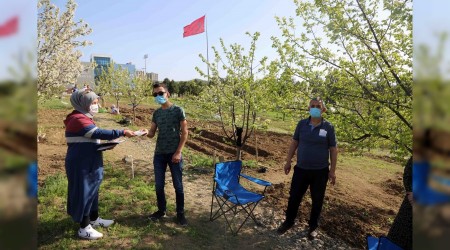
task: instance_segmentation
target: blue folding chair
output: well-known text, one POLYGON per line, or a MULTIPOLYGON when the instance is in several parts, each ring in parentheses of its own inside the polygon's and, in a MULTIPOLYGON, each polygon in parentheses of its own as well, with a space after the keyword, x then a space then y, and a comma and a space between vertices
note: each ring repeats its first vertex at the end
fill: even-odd
POLYGON ((37 198, 38 190, 38 167, 36 162, 32 162, 29 166, 27 172, 27 181, 28 179, 27 191, 28 197, 33 198, 37 198))
POLYGON ((423 205, 436 205, 441 204, 450 203, 450 195, 433 189, 428 184, 429 179, 432 179, 444 185, 450 186, 450 183, 444 178, 437 176, 430 175, 431 169, 429 162, 425 161, 421 162, 414 162, 413 165, 413 186, 412 186, 414 198, 417 203, 423 205))
POLYGON ((403 250, 403 248, 399 247, 399 246, 392 242, 386 237, 382 236, 379 238, 374 237, 369 235, 368 237, 367 235, 367 249, 370 250, 403 250))
POLYGON ((253 213, 254 210, 260 201, 265 197, 264 194, 268 186, 273 185, 269 182, 258 179, 241 173, 242 165, 242 161, 229 161, 215 164, 215 171, 212 195, 210 221, 214 221, 223 215, 231 231, 235 236, 238 233, 250 216, 257 225, 258 223, 253 213), (255 193, 244 188, 240 183, 240 176, 254 183, 264 186, 264 191, 261 193, 255 193), (242 212, 244 214, 245 218, 242 223, 233 223, 233 222, 237 215, 242 212), (231 219, 227 216, 234 216, 231 219), (215 211, 212 210, 216 207, 215 211))

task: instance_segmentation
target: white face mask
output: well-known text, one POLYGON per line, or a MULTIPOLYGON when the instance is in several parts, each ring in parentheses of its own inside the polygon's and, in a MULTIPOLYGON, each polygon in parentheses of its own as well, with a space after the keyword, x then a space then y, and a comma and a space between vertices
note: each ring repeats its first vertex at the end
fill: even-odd
POLYGON ((94 104, 90 106, 90 110, 89 113, 93 114, 98 113, 99 109, 98 104, 94 104))

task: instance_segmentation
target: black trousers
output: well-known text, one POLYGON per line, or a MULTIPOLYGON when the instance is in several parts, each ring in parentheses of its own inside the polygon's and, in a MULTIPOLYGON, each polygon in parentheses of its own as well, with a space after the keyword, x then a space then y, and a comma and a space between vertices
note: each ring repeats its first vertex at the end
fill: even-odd
POLYGON ((323 204, 328 178, 329 169, 325 168, 317 170, 301 169, 297 167, 294 167, 294 173, 292 178, 289 201, 288 202, 288 207, 286 211, 286 222, 294 224, 295 219, 297 215, 299 207, 304 195, 309 186, 312 200, 312 207, 310 215, 309 224, 310 230, 314 230, 318 227, 318 223, 323 204))
POLYGON ((412 227, 413 229, 412 216, 413 216, 412 207, 406 195, 401 205, 401 206, 387 235, 388 238, 399 246, 406 250, 412 249, 412 227))

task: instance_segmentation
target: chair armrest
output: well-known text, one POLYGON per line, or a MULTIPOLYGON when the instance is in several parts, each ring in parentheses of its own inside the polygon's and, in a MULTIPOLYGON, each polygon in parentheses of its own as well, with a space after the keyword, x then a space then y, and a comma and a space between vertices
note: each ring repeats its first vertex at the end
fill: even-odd
POLYGON ((243 174, 241 174, 239 175, 247 179, 248 179, 248 180, 263 186, 270 186, 273 184, 267 181, 263 180, 253 177, 243 174))
POLYGON ((450 186, 450 179, 446 178, 445 177, 432 174, 430 176, 431 180, 432 179, 441 184, 442 184, 446 186, 450 186))
POLYGON ((217 187, 227 195, 230 196, 236 196, 232 191, 227 188, 229 187, 225 187, 227 186, 221 184, 219 180, 216 178, 214 178, 215 182, 217 183, 217 187))

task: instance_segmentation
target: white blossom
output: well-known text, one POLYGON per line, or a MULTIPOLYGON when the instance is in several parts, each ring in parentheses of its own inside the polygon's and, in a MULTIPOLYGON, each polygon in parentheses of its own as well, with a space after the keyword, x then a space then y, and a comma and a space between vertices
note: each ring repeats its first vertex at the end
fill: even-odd
POLYGON ((38 98, 42 100, 56 93, 59 93, 63 87, 74 83, 82 70, 82 65, 80 61, 82 54, 77 48, 93 44, 88 41, 79 41, 78 39, 91 33, 92 29, 83 20, 74 21, 74 17, 77 4, 72 0, 67 0, 65 12, 60 13, 60 9, 50 2, 50 0, 39 0, 38 5, 38 58, 37 62, 38 66, 38 98))

